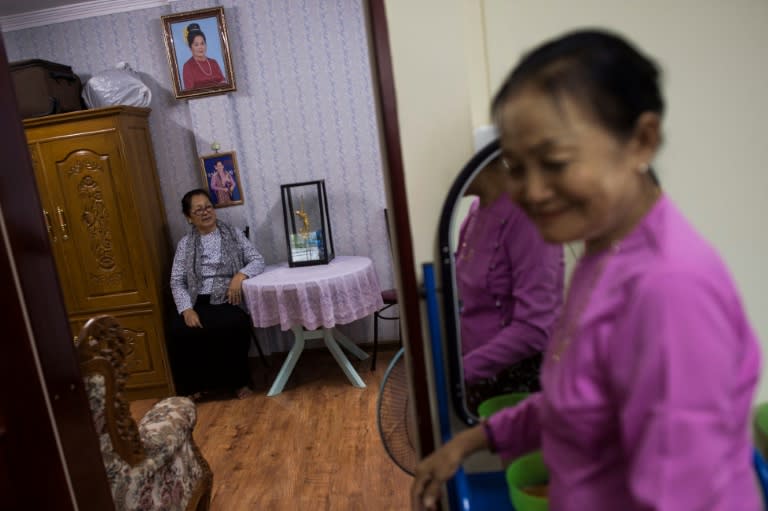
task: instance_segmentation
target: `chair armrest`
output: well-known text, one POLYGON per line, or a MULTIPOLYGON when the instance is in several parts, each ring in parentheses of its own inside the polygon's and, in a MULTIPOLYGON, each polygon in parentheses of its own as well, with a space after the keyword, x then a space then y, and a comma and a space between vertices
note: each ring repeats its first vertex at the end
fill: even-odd
POLYGON ((164 464, 163 460, 170 459, 191 437, 197 419, 196 406, 189 398, 176 396, 165 399, 154 405, 142 418, 139 423, 139 434, 147 456, 160 465, 164 464))

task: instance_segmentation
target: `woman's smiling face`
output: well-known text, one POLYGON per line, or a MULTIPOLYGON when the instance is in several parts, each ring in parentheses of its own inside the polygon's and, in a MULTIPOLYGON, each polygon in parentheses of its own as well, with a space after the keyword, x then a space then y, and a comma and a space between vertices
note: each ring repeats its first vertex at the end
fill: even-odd
POLYGON ((499 126, 503 163, 509 171, 509 194, 528 214, 546 240, 555 243, 583 240, 599 240, 604 237, 609 237, 620 231, 637 198, 639 178, 638 168, 649 161, 650 153, 641 149, 632 137, 626 141, 618 139, 589 115, 577 100, 565 93, 555 97, 529 85, 509 97, 498 109, 496 119, 499 126))
POLYGON ((196 194, 191 198, 188 218, 191 224, 202 234, 206 234, 215 230, 217 217, 216 212, 208 196, 200 194, 196 194))

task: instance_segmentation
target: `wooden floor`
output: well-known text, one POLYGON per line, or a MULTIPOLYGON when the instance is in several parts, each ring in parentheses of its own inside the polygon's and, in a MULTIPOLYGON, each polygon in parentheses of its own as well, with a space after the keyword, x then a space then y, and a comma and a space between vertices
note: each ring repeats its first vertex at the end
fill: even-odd
MULTIPOLYGON (((327 350, 310 350, 303 353, 283 393, 270 399, 265 395, 282 361, 278 354, 272 362, 273 367, 265 371, 257 359, 252 359, 256 394, 243 400, 227 399, 199 403, 195 438, 215 474, 211 511, 267 510, 272 511, 382 511, 409 509, 408 495, 411 478, 391 462, 379 439, 376 423, 376 399, 381 380, 394 351, 381 351, 376 372, 369 372, 370 361, 353 362, 367 386, 364 390, 352 387, 327 350)), ((138 419, 153 403, 153 399, 132 402, 131 411, 138 419)))

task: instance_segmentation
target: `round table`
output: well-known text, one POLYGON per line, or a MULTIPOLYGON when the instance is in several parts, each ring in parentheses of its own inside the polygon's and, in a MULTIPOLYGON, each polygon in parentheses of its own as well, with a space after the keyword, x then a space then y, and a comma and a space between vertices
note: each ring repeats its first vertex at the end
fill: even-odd
POLYGON ((268 394, 273 397, 282 391, 305 345, 305 340, 321 338, 353 385, 364 388, 364 383, 341 349, 339 344, 358 358, 364 359, 369 356, 333 326, 348 323, 368 316, 383 306, 380 287, 370 258, 357 256, 337 256, 329 264, 289 268, 288 262, 267 266, 263 274, 243 281, 243 295, 255 327, 267 327, 279 325, 282 330, 292 330, 294 334, 294 343, 268 394))

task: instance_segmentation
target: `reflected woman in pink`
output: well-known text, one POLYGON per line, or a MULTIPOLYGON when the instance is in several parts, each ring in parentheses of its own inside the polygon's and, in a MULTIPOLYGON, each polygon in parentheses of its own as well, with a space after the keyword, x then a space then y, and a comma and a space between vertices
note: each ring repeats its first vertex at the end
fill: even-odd
POLYGON ((505 191, 509 175, 498 158, 481 170, 469 184, 465 195, 476 197, 460 229, 456 260, 456 280, 460 304, 460 322, 463 367, 467 405, 474 413, 481 402, 501 394, 540 391, 539 379, 542 356, 562 306, 564 279, 564 262, 562 245, 545 243, 534 224, 505 191))

